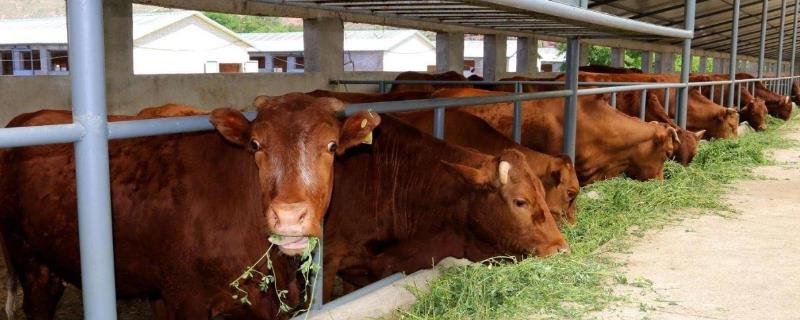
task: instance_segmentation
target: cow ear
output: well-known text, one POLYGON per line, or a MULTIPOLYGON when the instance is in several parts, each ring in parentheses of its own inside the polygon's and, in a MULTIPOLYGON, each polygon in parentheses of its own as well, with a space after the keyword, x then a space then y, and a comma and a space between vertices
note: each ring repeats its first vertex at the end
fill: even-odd
POLYGON ((446 169, 462 179, 465 182, 469 184, 479 186, 488 185, 491 181, 491 179, 487 173, 480 169, 441 160, 442 163, 446 169))
POLYGON ((252 107, 256 108, 257 109, 262 107, 266 105, 266 104, 270 98, 269 96, 263 95, 259 95, 261 96, 257 96, 252 103, 252 107))
POLYGON ((551 168, 550 175, 552 180, 560 183, 561 179, 561 168, 551 168))
POLYGON ((372 144, 372 132, 380 123, 381 119, 379 115, 371 111, 362 111, 353 115, 346 119, 341 129, 339 141, 339 147, 337 150, 337 154, 341 155, 348 149, 362 143, 367 144, 372 144))
POLYGON ((700 141, 704 136, 706 132, 706 130, 701 130, 693 133, 697 141, 700 141))
POLYGON ((224 138, 233 143, 244 147, 248 142, 251 124, 244 116, 241 112, 232 108, 220 108, 212 111, 209 117, 209 119, 216 129, 224 138))

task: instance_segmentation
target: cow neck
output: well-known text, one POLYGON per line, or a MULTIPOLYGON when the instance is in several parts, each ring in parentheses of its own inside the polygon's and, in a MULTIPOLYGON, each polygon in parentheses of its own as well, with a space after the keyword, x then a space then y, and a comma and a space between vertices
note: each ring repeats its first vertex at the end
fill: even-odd
POLYGON ((420 224, 427 229, 436 229, 443 226, 466 226, 466 204, 473 197, 474 187, 469 185, 444 166, 443 161, 474 167, 479 167, 483 162, 491 160, 489 156, 449 144, 423 133, 393 117, 387 115, 382 118, 372 151, 374 164, 378 169, 381 181, 390 183, 392 192, 392 212, 395 217, 405 217, 407 226, 396 231, 403 233, 410 233, 420 230, 420 224))

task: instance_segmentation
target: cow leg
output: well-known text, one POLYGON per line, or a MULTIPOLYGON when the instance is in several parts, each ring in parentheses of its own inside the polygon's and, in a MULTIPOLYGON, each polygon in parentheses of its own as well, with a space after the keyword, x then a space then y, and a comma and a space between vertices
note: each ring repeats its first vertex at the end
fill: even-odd
POLYGON ((44 265, 32 265, 23 269, 20 280, 23 290, 23 310, 29 319, 53 319, 57 305, 65 289, 62 279, 57 276, 53 273, 44 265))
POLYGON ((150 298, 150 304, 152 311, 154 319, 163 320, 171 320, 175 318, 174 314, 170 313, 164 300, 160 298, 150 298))

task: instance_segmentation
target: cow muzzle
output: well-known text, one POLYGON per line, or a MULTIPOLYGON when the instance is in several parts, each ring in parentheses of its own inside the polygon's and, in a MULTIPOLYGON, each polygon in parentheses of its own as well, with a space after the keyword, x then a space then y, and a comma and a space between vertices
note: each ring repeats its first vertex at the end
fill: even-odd
POLYGON ((306 202, 298 202, 296 203, 273 203, 268 210, 268 224, 270 228, 271 235, 269 241, 278 246, 280 250, 289 255, 297 255, 302 253, 309 245, 308 235, 316 236, 312 230, 313 218, 312 207, 306 202))

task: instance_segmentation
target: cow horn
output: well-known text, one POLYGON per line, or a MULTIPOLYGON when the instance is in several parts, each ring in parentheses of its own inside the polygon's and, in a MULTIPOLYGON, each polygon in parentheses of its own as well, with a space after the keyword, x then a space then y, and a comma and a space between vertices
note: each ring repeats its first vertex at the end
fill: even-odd
POLYGON ((509 172, 511 168, 511 164, 509 162, 505 161, 501 161, 498 167, 499 177, 501 184, 504 185, 508 183, 509 177, 509 172))
POLYGON ((678 135, 677 130, 671 127, 668 128, 668 129, 671 133, 675 141, 679 144, 681 143, 681 141, 678 135))

